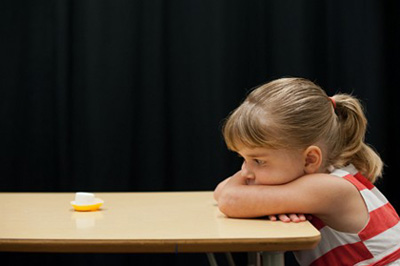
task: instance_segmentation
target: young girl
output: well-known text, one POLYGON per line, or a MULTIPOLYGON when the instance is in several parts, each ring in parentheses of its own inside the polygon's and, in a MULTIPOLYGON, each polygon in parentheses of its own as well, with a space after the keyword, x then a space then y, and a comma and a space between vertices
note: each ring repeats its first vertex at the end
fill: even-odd
MULTIPOLYGON (((238 153, 244 160, 240 171, 220 183, 215 190, 214 195, 222 212, 229 217, 257 217, 278 214, 304 213, 313 215, 311 221, 320 232, 322 237, 316 249, 296 252, 295 256, 301 265, 400 265, 400 219, 393 207, 372 183, 381 175, 383 163, 380 158, 364 141, 367 122, 359 101, 350 95, 338 94, 330 98, 320 87, 310 81, 299 78, 282 78, 263 85, 250 93, 246 99, 229 117, 225 123, 223 132, 228 148, 238 153)), ((305 219, 302 215, 290 215, 291 220, 305 219)), ((288 220, 284 214, 280 219, 288 220)))

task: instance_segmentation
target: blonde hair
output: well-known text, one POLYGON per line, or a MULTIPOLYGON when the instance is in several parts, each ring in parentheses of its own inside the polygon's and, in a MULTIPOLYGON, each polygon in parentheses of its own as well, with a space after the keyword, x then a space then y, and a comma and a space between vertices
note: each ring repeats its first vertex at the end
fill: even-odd
POLYGON ((302 149, 312 145, 319 145, 323 153, 323 166, 327 167, 331 165, 337 168, 343 167, 351 163, 373 183, 382 173, 383 164, 378 154, 364 142, 367 124, 361 103, 353 96, 346 94, 337 94, 330 99, 320 87, 311 81, 300 78, 281 78, 265 84, 252 91, 238 108, 232 112, 225 122, 223 128, 223 135, 228 148, 236 152, 241 144, 247 147, 263 147, 277 149, 302 149))

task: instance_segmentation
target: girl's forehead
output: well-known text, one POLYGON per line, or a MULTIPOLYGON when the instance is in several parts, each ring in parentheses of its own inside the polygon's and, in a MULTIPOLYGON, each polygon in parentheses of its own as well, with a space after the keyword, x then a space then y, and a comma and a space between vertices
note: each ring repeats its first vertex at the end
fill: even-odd
POLYGON ((275 152, 279 150, 262 147, 246 147, 242 145, 243 146, 239 146, 237 152, 241 154, 241 155, 245 155, 249 157, 257 157, 273 155, 274 153, 275 152))
POLYGON ((237 152, 238 153, 243 156, 250 157, 258 158, 263 157, 286 157, 288 158, 293 157, 297 157, 301 152, 301 150, 293 149, 294 150, 282 149, 276 149, 264 147, 251 147, 239 146, 237 152))

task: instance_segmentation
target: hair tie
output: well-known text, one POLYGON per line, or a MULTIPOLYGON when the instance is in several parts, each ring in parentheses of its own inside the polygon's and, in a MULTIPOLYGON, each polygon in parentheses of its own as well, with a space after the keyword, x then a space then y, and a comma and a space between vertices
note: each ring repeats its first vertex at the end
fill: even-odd
POLYGON ((331 100, 334 110, 336 110, 336 101, 332 98, 334 97, 329 97, 330 101, 331 100))

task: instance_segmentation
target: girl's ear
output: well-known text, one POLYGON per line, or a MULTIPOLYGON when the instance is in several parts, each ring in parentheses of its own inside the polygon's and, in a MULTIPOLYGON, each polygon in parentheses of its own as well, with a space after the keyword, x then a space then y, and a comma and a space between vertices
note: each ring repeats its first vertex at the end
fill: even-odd
POLYGON ((306 174, 310 174, 318 172, 319 169, 322 163, 322 153, 321 149, 317 146, 312 145, 307 148, 304 152, 304 156, 305 160, 304 170, 306 174))

